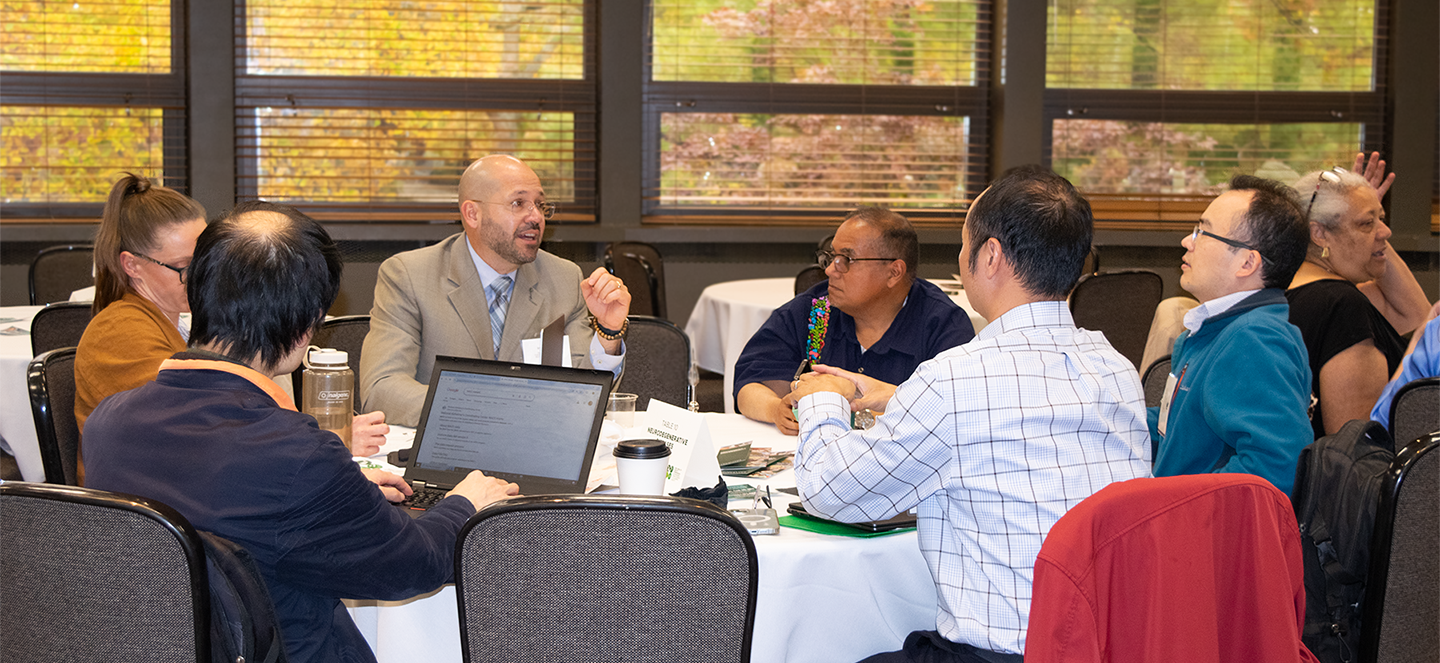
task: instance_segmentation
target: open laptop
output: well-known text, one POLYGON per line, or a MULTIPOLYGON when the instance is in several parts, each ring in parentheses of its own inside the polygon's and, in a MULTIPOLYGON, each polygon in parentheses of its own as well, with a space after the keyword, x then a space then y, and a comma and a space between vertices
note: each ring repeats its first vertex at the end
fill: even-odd
POLYGON ((584 493, 614 377, 610 372, 451 357, 437 356, 404 478, 416 491, 416 495, 402 504, 413 516, 423 512, 436 491, 443 495, 474 470, 518 484, 522 495, 584 493))

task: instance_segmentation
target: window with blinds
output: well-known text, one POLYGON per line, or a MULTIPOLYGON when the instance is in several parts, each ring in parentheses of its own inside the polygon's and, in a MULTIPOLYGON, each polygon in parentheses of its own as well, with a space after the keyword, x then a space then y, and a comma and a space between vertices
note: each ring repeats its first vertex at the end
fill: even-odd
POLYGON ((922 3, 899 0, 652 0, 645 94, 647 222, 703 222, 823 219, 832 223, 835 213, 864 204, 891 206, 915 217, 955 215, 984 184, 986 172, 986 109, 990 68, 990 4, 979 0, 938 0, 922 3))
POLYGON ((8 1, 0 3, 0 74, 5 81, 0 87, 0 214, 9 219, 60 217, 98 217, 111 184, 125 171, 142 174, 185 192, 186 188, 183 58, 177 53, 183 34, 168 0, 113 0, 94 2, 8 1))
POLYGON ((1099 217, 1122 220, 1144 219, 1188 223, 1234 173, 1251 173, 1289 182, 1308 171, 1352 162, 1355 151, 1379 148, 1383 133, 1384 95, 1375 72, 1383 71, 1384 4, 1375 0, 1338 0, 1318 3, 1301 0, 1050 0, 1047 36, 1046 113, 1051 121, 1049 155, 1053 167, 1090 195, 1099 217))
POLYGON ((237 40, 237 152, 240 195, 293 203, 321 218, 340 220, 458 219, 456 191, 460 174, 471 161, 490 153, 507 153, 525 160, 541 177, 549 200, 559 205, 556 221, 594 221, 595 194, 595 97, 593 67, 592 9, 582 0, 549 0, 522 4, 468 1, 414 3, 400 0, 246 0, 237 3, 237 24, 244 28, 237 40))

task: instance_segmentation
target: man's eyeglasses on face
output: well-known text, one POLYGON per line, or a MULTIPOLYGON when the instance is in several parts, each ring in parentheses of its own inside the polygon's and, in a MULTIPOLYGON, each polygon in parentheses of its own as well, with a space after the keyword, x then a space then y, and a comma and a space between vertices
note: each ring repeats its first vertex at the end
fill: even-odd
POLYGON ((1193 245, 1203 235, 1215 239, 1232 247, 1255 251, 1258 254, 1260 254, 1263 260, 1264 255, 1256 248, 1246 243, 1203 230, 1198 223, 1190 236, 1193 245))
POLYGON ((179 281, 182 285, 186 283, 187 274, 188 270, 188 266, 181 268, 176 267, 157 260, 147 255, 140 253, 132 253, 134 255, 173 271, 178 275, 179 281))
POLYGON ((471 200, 478 203, 496 205, 509 208, 512 214, 519 216, 527 215, 531 210, 538 209, 543 218, 548 219, 552 218, 556 210, 556 205, 546 202, 534 202, 527 200, 519 199, 508 203, 484 201, 480 200, 471 200))
POLYGON ((1338 184, 1342 181, 1339 175, 1349 171, 1337 166, 1330 170, 1321 172, 1315 189, 1310 200, 1305 216, 1306 221, 1310 220, 1314 204, 1318 196, 1318 192, 1325 181, 1338 184))
POLYGON ((852 262, 873 261, 893 262, 898 259, 876 258, 856 258, 841 254, 836 254, 830 251, 817 251, 816 256, 817 263, 823 268, 828 268, 833 262, 837 272, 843 274, 848 272, 852 262))

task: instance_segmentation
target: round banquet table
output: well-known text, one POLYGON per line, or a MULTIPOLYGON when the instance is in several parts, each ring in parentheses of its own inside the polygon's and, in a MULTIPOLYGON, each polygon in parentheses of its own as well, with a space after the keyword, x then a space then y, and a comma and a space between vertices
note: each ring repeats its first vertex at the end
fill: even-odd
MULTIPOLYGON (((763 278, 716 283, 703 290, 685 327, 693 345, 697 365, 702 369, 724 374, 725 412, 735 412, 733 380, 735 364, 749 339, 763 324, 775 309, 794 298, 794 278, 763 278)), ((988 322, 975 312, 958 281, 931 279, 932 283, 940 286, 953 301, 967 312, 977 334, 988 322)))
POLYGON ((0 331, 14 327, 27 333, 0 334, 0 447, 15 457, 19 469, 25 481, 44 482, 44 472, 39 450, 37 433, 30 407, 26 377, 29 362, 33 357, 29 331, 31 319, 43 306, 0 307, 0 331))
MULTIPOLYGON (((755 536, 760 573, 751 660, 755 663, 829 663, 854 661, 875 653, 899 649, 910 631, 935 628, 937 605, 933 581, 918 547, 917 534, 913 531, 866 539, 825 535, 783 527, 778 535, 755 536)), ((441 663, 461 661, 458 610, 453 584, 401 602, 346 600, 354 621, 371 645, 380 663, 396 663, 420 660, 441 663)), ((781 435, 770 425, 753 422, 737 414, 706 414, 706 421, 717 446, 746 442, 783 450, 794 449, 796 438, 781 435)), ((799 499, 774 489, 794 486, 793 471, 787 470, 770 479, 747 482, 771 488, 777 510, 783 513, 787 503, 799 499)), ((413 433, 392 426, 392 438, 380 454, 367 460, 382 465, 385 452, 410 445, 413 433)), ((592 480, 614 469, 598 463, 592 480)), ((608 456, 608 447, 602 444, 596 459, 608 456)), ((747 500, 733 504, 737 508, 751 506, 747 500)), ((727 477, 731 484, 747 480, 727 477)))

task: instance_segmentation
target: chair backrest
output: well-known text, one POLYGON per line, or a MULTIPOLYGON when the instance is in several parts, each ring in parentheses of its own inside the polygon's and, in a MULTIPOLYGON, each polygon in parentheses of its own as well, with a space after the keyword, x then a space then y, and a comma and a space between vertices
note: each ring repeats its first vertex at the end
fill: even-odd
POLYGON ((1398 391, 1392 401, 1389 419, 1391 437, 1398 444, 1403 444, 1434 432, 1440 431, 1440 377, 1427 377, 1409 382, 1398 391))
POLYGON ((77 346, 85 330, 93 316, 91 304, 87 302, 56 302, 48 305, 36 313, 30 324, 30 334, 33 356, 57 348, 77 346))
POLYGON ((645 411, 652 397, 681 408, 688 407, 692 397, 689 379, 691 364, 691 343, 687 334, 673 323, 657 317, 633 315, 629 317, 629 329, 627 333, 625 367, 617 391, 638 394, 637 411, 645 411))
POLYGON ((49 247, 40 251, 32 261, 29 268, 29 297, 31 305, 37 305, 68 301, 73 291, 94 285, 94 270, 93 244, 72 245, 49 247))
POLYGON ((202 545, 195 531, 183 517, 165 505, 143 498, 70 486, 6 482, 0 485, 0 636, 0 650, 6 663, 47 663, 93 661, 146 661, 152 663, 204 663, 210 661, 207 577, 202 545))
POLYGON ((1206 474, 1142 479, 1111 483, 1067 512, 1049 531, 1036 560, 1025 655, 1027 663, 1084 660, 1113 662, 1180 661, 1203 663, 1242 660, 1276 662, 1316 661, 1300 641, 1305 615, 1304 573, 1298 529, 1289 499, 1266 480, 1248 474, 1206 474))
POLYGON ((657 248, 650 244, 639 242, 615 242, 607 247, 604 257, 606 269, 627 284, 632 296, 630 313, 667 318, 667 308, 663 260, 657 248))
POLYGON ((74 376, 75 346, 48 351, 32 359, 27 369, 27 384, 32 414, 37 434, 46 483, 72 485, 77 485, 77 459, 80 436, 74 406, 76 389, 74 376))
POLYGON ((828 277, 825 270, 817 264, 808 266, 804 268, 797 274, 794 284, 794 294, 797 295, 809 289, 820 282, 826 280, 828 277))
MULTIPOLYGON (((356 392, 352 400, 358 407, 361 402, 359 387, 362 383, 360 370, 362 346, 370 326, 370 315, 353 315, 332 318, 324 321, 312 340, 311 345, 348 352, 348 366, 355 375, 356 392)), ((302 379, 304 368, 303 364, 292 373, 292 380, 297 402, 302 398, 302 379)))
POLYGON ((1113 347, 1138 368, 1142 359, 1152 320, 1163 293, 1163 279, 1157 274, 1146 269, 1103 273, 1082 277, 1070 296, 1069 305, 1077 327, 1102 332, 1113 347))
POLYGON ((467 663, 557 660, 587 661, 597 663, 670 663, 676 661, 742 663, 749 660, 757 593, 758 563, 752 538, 733 515, 708 503, 680 498, 594 495, 524 497, 502 501, 480 511, 467 522, 458 535, 455 572, 464 659, 467 663))
POLYGON ((1370 573, 1367 581, 1358 660, 1364 663, 1393 662, 1432 662, 1440 648, 1440 564, 1435 560, 1440 547, 1440 443, 1440 434, 1431 434, 1413 441, 1397 453, 1381 493, 1372 542, 1370 573))
POLYGON ((1145 369, 1141 377, 1144 399, 1146 407, 1155 407, 1160 405, 1171 368, 1171 356, 1167 355, 1158 359, 1145 369))

